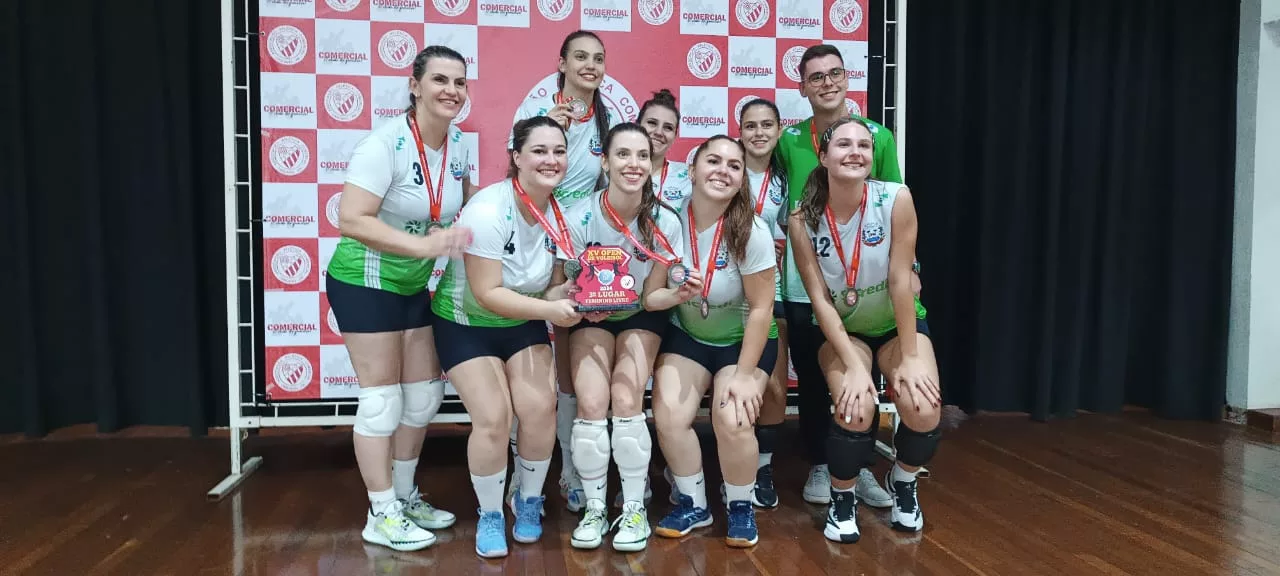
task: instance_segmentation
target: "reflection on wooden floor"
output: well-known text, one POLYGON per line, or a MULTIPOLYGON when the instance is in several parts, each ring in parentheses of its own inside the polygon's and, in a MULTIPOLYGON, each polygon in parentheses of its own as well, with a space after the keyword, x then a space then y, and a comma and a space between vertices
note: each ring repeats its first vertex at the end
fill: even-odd
MULTIPOLYGON (((1083 415, 1070 421, 1035 423, 1022 416, 979 416, 947 436, 919 491, 927 522, 924 534, 912 537, 890 530, 887 511, 861 509, 862 542, 851 545, 830 544, 820 533, 825 510, 805 504, 799 496, 808 469, 793 449, 774 457, 782 507, 758 514, 760 545, 747 552, 723 546, 724 513, 717 509, 716 524, 678 542, 654 536, 646 552, 623 556, 606 547, 593 553, 574 550, 567 543, 576 519, 564 509, 555 487, 556 467, 548 477, 548 513, 542 542, 529 546, 510 542, 511 555, 502 561, 482 561, 474 555, 475 502, 465 464, 465 427, 441 426, 430 436, 418 479, 434 503, 460 515, 458 526, 438 533, 438 545, 419 553, 397 553, 364 544, 359 537, 367 501, 351 453, 349 432, 272 432, 248 441, 249 453, 264 456, 264 464, 233 497, 211 504, 204 494, 228 472, 227 445, 222 437, 192 440, 171 431, 132 431, 104 439, 70 430, 35 443, 11 436, 0 438, 0 575, 305 574, 671 574, 675 575, 934 574, 1280 574, 1280 447, 1238 425, 1162 421, 1139 412, 1118 416, 1083 415)), ((667 511, 661 461, 654 463, 651 523, 667 511)), ((711 437, 702 435, 707 462, 715 462, 711 437)), ((783 445, 796 446, 793 423, 783 445)), ((709 469, 708 486, 719 484, 718 474, 709 469)))

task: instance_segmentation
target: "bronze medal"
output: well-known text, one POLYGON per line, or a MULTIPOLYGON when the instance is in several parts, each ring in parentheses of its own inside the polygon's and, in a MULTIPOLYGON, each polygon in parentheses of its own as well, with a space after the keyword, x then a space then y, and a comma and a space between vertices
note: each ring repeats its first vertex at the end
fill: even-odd
POLYGON ((707 300, 703 299, 701 303, 700 312, 703 319, 707 319, 709 315, 709 304, 707 300))
POLYGON ((848 307, 852 307, 856 306, 857 302, 857 295, 856 290, 852 289, 846 290, 845 298, 845 302, 848 307))
POLYGON ((688 269, 681 264, 675 263, 670 266, 668 270, 669 281, 676 286, 684 285, 688 278, 688 269))

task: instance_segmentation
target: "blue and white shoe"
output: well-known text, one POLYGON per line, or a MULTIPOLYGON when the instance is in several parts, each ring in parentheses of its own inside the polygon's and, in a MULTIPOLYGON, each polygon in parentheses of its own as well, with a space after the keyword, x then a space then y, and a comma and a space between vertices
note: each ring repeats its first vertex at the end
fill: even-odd
POLYGON ((484 558, 496 558, 505 557, 508 552, 505 536, 505 520, 502 511, 486 512, 479 510, 480 516, 477 523, 476 536, 476 554, 484 558))
POLYGON ((726 544, 731 547, 740 548, 753 547, 758 541, 758 531, 755 519, 755 512, 752 502, 747 500, 729 502, 728 527, 726 538, 726 544))
POLYGON ((658 535, 670 538, 677 538, 685 536, 694 529, 710 526, 714 521, 708 509, 695 507, 690 496, 679 493, 677 506, 665 517, 659 523, 655 530, 658 535))
POLYGON ((529 497, 520 500, 521 495, 517 493, 513 498, 511 504, 516 513, 515 522, 512 530, 514 539, 521 543, 532 543, 538 541, 542 534, 541 520, 545 497, 541 496, 529 497))

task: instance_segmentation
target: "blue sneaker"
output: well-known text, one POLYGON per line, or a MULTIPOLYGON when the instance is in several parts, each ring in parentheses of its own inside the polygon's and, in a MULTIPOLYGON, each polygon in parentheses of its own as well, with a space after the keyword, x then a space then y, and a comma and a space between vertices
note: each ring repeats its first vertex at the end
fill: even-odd
POLYGON ((543 496, 529 497, 521 500, 518 492, 512 499, 512 506, 516 511, 516 516, 513 528, 513 536, 516 541, 522 543, 532 543, 538 541, 542 535, 541 518, 545 498, 543 496))
POLYGON ((686 535, 695 528, 710 526, 713 521, 711 514, 707 509, 695 507, 690 496, 683 494, 678 494, 678 505, 665 517, 661 520, 655 530, 658 535, 670 538, 678 538, 686 535))
POLYGON ((731 547, 740 548, 753 547, 758 541, 758 532, 755 520, 755 513, 751 501, 744 500, 729 502, 728 527, 726 538, 726 544, 731 547))
POLYGON ((490 512, 486 513, 480 510, 480 517, 477 524, 476 535, 476 552, 480 557, 489 558, 498 558, 507 556, 507 544, 505 538, 505 520, 501 511, 490 512))

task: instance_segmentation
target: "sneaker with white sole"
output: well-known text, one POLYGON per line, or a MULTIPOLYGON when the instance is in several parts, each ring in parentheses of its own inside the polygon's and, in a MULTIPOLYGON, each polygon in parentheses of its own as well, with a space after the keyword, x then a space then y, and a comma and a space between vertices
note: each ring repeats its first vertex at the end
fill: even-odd
POLYGON ((924 521, 922 512, 919 505, 917 490, 919 480, 913 480, 909 482, 902 482, 892 481, 892 468, 886 475, 885 483, 892 487, 893 503, 891 510, 891 523, 894 529, 906 532, 919 532, 923 529, 924 521))
POLYGON ((606 507, 600 500, 587 500, 584 515, 572 533, 571 544, 574 548, 585 549, 595 549, 599 547, 609 530, 606 507))
POLYGON ((803 491, 803 499, 807 502, 814 504, 826 504, 830 503, 830 491, 831 487, 829 470, 826 464, 812 466, 803 491))
POLYGON ((363 540, 370 543, 385 546, 398 551, 417 551, 427 548, 436 541, 435 535, 417 525, 404 515, 404 501, 396 500, 379 513, 374 513, 370 507, 367 513, 367 521, 362 533, 363 540))
POLYGON ((497 558, 506 556, 508 552, 505 534, 505 519, 501 511, 489 512, 478 510, 479 514, 476 531, 476 555, 486 558, 497 558))
POLYGON ((613 546, 616 551, 633 552, 644 550, 651 534, 651 530, 647 517, 647 510, 640 502, 624 502, 622 514, 615 520, 614 525, 619 528, 613 539, 613 546))
POLYGON ((830 541, 842 543, 856 543, 860 538, 860 531, 857 521, 857 505, 858 499, 854 492, 837 491, 832 490, 832 500, 829 506, 823 535, 830 541))
POLYGON ((873 472, 868 468, 862 468, 860 472, 855 487, 855 492, 859 501, 875 508, 887 508, 893 505, 893 496, 879 484, 873 472))
MULTIPOLYGON (((643 497, 645 507, 651 502, 652 496, 652 492, 650 480, 646 476, 645 483, 645 489, 643 497)), ((616 495, 612 505, 616 508, 623 508, 625 502, 623 493, 620 490, 616 495)))
POLYGON ((439 530, 448 528, 456 522, 456 516, 450 512, 435 508, 424 500, 416 488, 407 499, 404 514, 407 518, 423 529, 432 530, 439 530))
POLYGON ((568 478, 562 475, 559 481, 560 494, 565 499, 567 509, 571 512, 576 513, 584 509, 587 500, 581 482, 576 476, 568 478))

